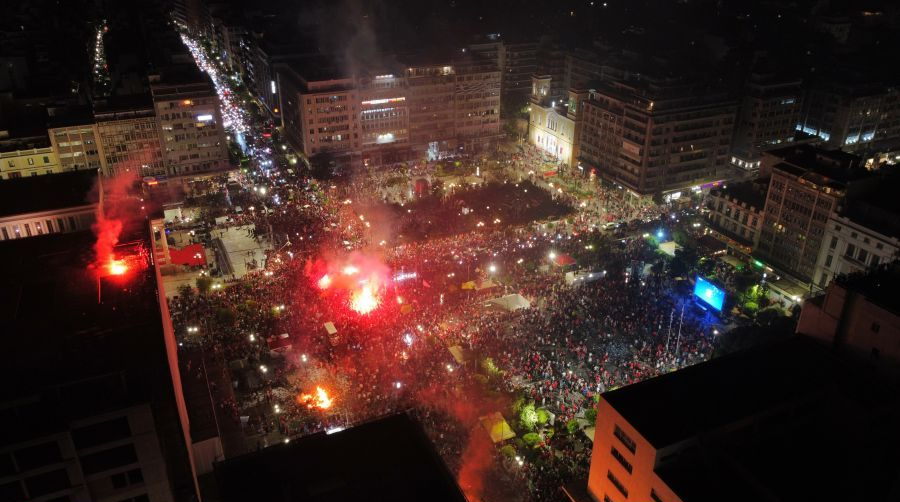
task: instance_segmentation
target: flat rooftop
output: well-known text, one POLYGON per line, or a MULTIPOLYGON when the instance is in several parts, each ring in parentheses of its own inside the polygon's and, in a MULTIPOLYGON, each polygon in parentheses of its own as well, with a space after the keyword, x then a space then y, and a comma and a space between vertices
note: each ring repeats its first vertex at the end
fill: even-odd
POLYGON ((740 202, 743 202, 761 211, 764 207, 768 187, 768 183, 761 183, 754 180, 752 181, 744 181, 736 183, 730 183, 724 188, 717 190, 725 196, 736 199, 740 202))
POLYGON ((376 501, 407 502, 465 502, 465 498, 449 471, 435 451, 420 425, 406 414, 398 414, 362 424, 333 434, 319 433, 293 440, 289 443, 215 463, 215 474, 222 500, 226 502, 245 502, 251 500, 274 502, 351 502, 376 501))
POLYGON ((803 396, 837 384, 839 363, 828 351, 805 339, 796 338, 775 350, 767 346, 722 357, 603 394, 604 398, 646 439, 657 448, 662 448, 726 426, 762 412, 796 400, 803 396))
POLYGON ((835 280, 842 286, 852 291, 858 292, 874 303, 879 305, 900 316, 900 296, 897 292, 897 288, 900 283, 900 265, 894 262, 877 267, 873 270, 861 273, 838 276, 835 280))
POLYGON ((172 399, 171 377, 167 362, 155 276, 146 254, 140 251, 150 245, 140 241, 116 247, 116 258, 127 258, 133 266, 127 275, 99 278, 93 269, 95 236, 90 231, 41 236, 0 242, 0 316, 4 320, 0 338, 5 356, 0 369, 0 401, 19 400, 13 407, 0 406, 0 444, 63 429, 68 420, 130 405, 172 399))
POLYGON ((820 184, 838 185, 869 177, 871 173, 862 167, 861 158, 857 156, 838 150, 826 150, 807 144, 797 144, 765 152, 765 154, 779 158, 783 161, 775 164, 775 168, 784 170, 794 175, 809 177, 810 181, 820 184), (828 179, 819 179, 823 177, 828 179))
POLYGON ((841 215, 847 217, 852 221, 878 232, 885 236, 900 239, 900 219, 896 216, 900 215, 900 199, 897 195, 900 190, 900 175, 894 174, 884 178, 869 188, 861 196, 852 197, 847 201, 841 215))
POLYGON ((0 217, 63 209, 89 205, 97 202, 98 198, 95 190, 98 174, 96 170, 84 170, 36 176, 32 176, 0 181, 0 217))
MULTIPOLYGON (((746 377, 771 391, 771 381, 759 375, 774 369, 776 377, 783 377, 780 386, 797 387, 787 380, 795 374, 784 374, 768 364, 774 355, 784 350, 793 359, 796 365, 808 371, 814 364, 821 370, 830 370, 830 378, 840 380, 839 384, 808 386, 805 392, 794 396, 790 406, 772 407, 761 415, 725 430, 707 433, 670 457, 660 459, 654 472, 685 502, 753 501, 834 502, 849 500, 882 501, 895 500, 900 488, 900 460, 895 453, 900 446, 900 431, 896 426, 900 418, 896 387, 879 379, 867 369, 847 364, 833 369, 827 360, 819 359, 817 352, 826 351, 806 339, 808 347, 789 341, 751 352, 748 357, 759 365, 759 373, 746 377)), ((729 394, 722 394, 716 402, 730 406, 729 394)), ((710 378, 733 376, 728 374, 711 374, 710 378)), ((746 397, 740 387, 736 398, 746 397)))

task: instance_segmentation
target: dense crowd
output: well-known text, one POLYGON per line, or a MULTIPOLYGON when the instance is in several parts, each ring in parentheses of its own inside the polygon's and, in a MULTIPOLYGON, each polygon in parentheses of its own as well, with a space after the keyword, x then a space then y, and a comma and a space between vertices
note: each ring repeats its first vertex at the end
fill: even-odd
MULTIPOLYGON (((169 303, 183 347, 201 346, 228 365, 235 392, 222 406, 236 423, 246 416, 245 432, 290 437, 355 423, 396 411, 408 410, 421 420, 450 468, 463 473, 477 417, 496 411, 510 414, 509 402, 519 395, 554 414, 559 425, 584 417, 596 394, 707 358, 712 346, 710 331, 665 277, 629 275, 628 263, 651 258, 653 252, 642 239, 611 241, 587 224, 496 225, 447 237, 403 242, 378 243, 356 209, 377 201, 378 192, 319 186, 303 180, 278 192, 283 202, 270 210, 241 215, 241 220, 286 236, 284 243, 268 254, 265 266, 222 289, 204 294, 183 293, 169 303), (367 316, 348 309, 346 293, 320 290, 309 264, 316 259, 332 260, 360 246, 393 271, 415 272, 414 278, 389 283, 380 293, 381 306, 367 316), (575 287, 563 280, 568 270, 550 256, 572 256, 583 270, 605 271, 597 280, 575 287), (521 293, 532 306, 514 313, 485 308, 483 300, 511 292, 521 293), (323 410, 300 398, 321 385, 335 402, 323 410), (478 363, 490 358, 501 371, 500 381, 486 381, 478 363), (459 347, 466 356, 459 361, 448 348, 459 347), (338 333, 329 335, 323 325, 333 323, 338 333), (188 326, 200 326, 199 334, 188 335, 188 326), (463 288, 470 280, 481 287, 463 288)), ((502 490, 504 483, 526 482, 533 500, 556 499, 560 484, 586 473, 591 449, 579 435, 544 441, 532 460, 519 466, 491 450, 496 461, 477 474, 491 480, 480 489, 502 490)), ((479 192, 473 190, 466 201, 473 206, 479 192)))

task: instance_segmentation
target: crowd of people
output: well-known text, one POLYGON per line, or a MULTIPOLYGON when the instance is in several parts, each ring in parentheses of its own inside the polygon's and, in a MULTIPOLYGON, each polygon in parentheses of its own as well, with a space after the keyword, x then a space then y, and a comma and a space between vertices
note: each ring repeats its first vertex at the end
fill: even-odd
MULTIPOLYGON (((589 219, 511 225, 504 221, 449 236, 416 240, 384 239, 362 213, 382 196, 361 182, 320 186, 306 178, 269 188, 269 211, 246 212, 236 218, 273 234, 278 244, 267 256, 265 266, 218 290, 201 293, 184 290, 168 305, 184 351, 199 346, 228 369, 233 388, 220 408, 246 432, 248 448, 266 446, 272 437, 287 438, 356 423, 402 410, 420 419, 449 468, 466 484, 473 468, 487 482, 463 489, 503 491, 504 485, 525 483, 530 500, 557 500, 561 484, 586 474, 591 449, 580 433, 547 435, 536 449, 516 444, 525 463, 510 462, 492 448, 493 464, 475 467, 467 465, 477 444, 478 418, 499 410, 515 423, 510 403, 521 397, 552 413, 559 428, 574 420, 585 420, 597 394, 706 359, 715 343, 706 319, 694 311, 666 277, 634 275, 627 264, 652 258, 653 252, 644 240, 609 241, 589 219), (349 291, 322 289, 313 262, 346 260, 350 251, 360 251, 392 271, 378 291, 379 306, 366 316, 349 308, 349 291), (531 306, 511 312, 484 307, 486 299, 509 293, 522 293, 531 306), (556 261, 555 256, 570 256, 582 270, 604 271, 597 280, 574 286, 564 280, 573 266, 556 261), (485 378, 482 361, 493 360, 500 377, 485 378), (328 394, 327 406, 315 400, 318 387, 328 394)), ((472 188, 465 203, 491 205, 491 199, 479 199, 479 188, 472 188)), ((581 212, 575 200, 565 200, 581 212)))

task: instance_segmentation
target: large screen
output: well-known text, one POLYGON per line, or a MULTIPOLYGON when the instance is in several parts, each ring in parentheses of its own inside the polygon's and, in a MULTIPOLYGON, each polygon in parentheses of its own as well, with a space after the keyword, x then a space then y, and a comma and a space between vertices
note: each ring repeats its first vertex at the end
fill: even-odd
POLYGON ((696 283, 694 291, 694 295, 704 303, 718 311, 721 311, 724 302, 725 292, 711 283, 707 280, 698 276, 696 279, 696 283))

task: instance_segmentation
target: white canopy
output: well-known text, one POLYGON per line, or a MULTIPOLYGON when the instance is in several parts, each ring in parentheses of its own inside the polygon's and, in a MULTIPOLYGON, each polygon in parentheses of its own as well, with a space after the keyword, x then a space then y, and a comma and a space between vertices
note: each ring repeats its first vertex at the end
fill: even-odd
POLYGON ((522 308, 526 308, 530 307, 530 302, 520 294, 512 294, 490 300, 485 305, 486 308, 495 308, 507 311, 514 311, 522 308))

